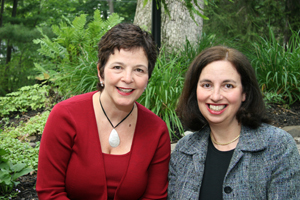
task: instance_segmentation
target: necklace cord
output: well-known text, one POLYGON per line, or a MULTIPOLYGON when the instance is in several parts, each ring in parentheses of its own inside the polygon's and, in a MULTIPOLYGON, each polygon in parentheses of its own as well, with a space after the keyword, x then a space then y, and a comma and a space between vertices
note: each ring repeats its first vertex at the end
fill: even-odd
POLYGON ((111 125, 114 129, 126 119, 132 112, 134 108, 134 104, 131 110, 127 115, 127 116, 120 121, 116 126, 113 126, 113 125, 111 121, 107 115, 102 105, 100 97, 102 96, 100 94, 99 99, 100 105, 104 114, 111 125))
POLYGON ((218 143, 214 138, 212 134, 210 134, 211 139, 214 144, 220 145, 224 146, 232 143, 236 141, 240 136, 240 134, 235 138, 231 141, 227 143, 218 143))

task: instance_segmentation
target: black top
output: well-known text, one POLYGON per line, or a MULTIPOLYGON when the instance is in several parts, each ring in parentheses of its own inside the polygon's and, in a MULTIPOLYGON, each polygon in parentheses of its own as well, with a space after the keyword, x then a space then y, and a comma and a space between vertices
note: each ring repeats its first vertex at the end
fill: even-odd
POLYGON ((222 200, 223 181, 229 165, 232 156, 234 151, 234 149, 229 151, 220 151, 216 149, 212 143, 211 139, 209 139, 209 141, 207 155, 205 163, 205 167, 203 177, 202 183, 201 185, 199 199, 202 200, 222 200))

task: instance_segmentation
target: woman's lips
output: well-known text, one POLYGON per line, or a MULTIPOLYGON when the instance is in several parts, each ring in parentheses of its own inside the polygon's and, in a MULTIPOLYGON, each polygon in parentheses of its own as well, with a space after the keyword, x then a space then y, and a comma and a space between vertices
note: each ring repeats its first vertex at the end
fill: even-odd
POLYGON ((118 91, 118 93, 124 96, 127 96, 133 93, 134 89, 122 88, 117 87, 118 91))
POLYGON ((218 115, 223 113, 224 112, 226 107, 228 106, 223 104, 221 105, 217 105, 207 104, 208 111, 212 114, 218 115))

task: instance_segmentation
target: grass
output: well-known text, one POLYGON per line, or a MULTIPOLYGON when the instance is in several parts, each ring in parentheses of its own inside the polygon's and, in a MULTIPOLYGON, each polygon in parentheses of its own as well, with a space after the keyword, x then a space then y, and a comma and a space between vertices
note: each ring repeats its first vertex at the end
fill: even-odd
POLYGON ((300 37, 298 32, 294 32, 289 42, 286 46, 282 45, 279 40, 275 38, 274 34, 271 28, 269 30, 269 39, 266 39, 260 36, 260 42, 254 43, 255 55, 252 61, 252 64, 256 71, 258 81, 261 87, 262 92, 265 93, 266 100, 270 100, 272 102, 279 100, 281 100, 277 103, 284 103, 291 104, 295 102, 300 100, 300 87, 299 83, 300 77, 300 37))
POLYGON ((179 134, 183 134, 183 128, 179 119, 176 114, 175 110, 177 102, 182 90, 183 84, 183 75, 187 67, 181 62, 183 62, 178 55, 174 54, 173 56, 167 57, 165 53, 161 53, 157 61, 156 67, 154 68, 152 76, 147 88, 138 101, 157 115, 163 119, 166 123, 169 130, 170 134, 176 135, 175 132, 179 130, 179 134))

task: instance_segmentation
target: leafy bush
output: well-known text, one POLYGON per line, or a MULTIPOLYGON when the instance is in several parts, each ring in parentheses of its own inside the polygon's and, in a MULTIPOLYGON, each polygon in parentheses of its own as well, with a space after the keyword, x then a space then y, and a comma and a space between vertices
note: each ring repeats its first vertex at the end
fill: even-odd
POLYGON ((30 140, 29 136, 40 134, 42 134, 45 124, 50 113, 50 111, 46 111, 42 113, 30 118, 30 120, 26 123, 20 123, 20 125, 16 127, 6 127, 4 131, 0 135, 0 146, 10 152, 4 156, 8 159, 14 164, 18 164, 16 163, 22 162, 28 166, 37 171, 39 146, 40 142, 36 142, 36 146, 33 147, 29 145, 30 140))
POLYGON ((285 102, 282 94, 278 94, 274 92, 264 92, 263 94, 264 100, 266 103, 271 104, 273 103, 278 104, 284 104, 285 102))
MULTIPOLYGON (((256 55, 253 57, 252 64, 256 71, 257 77, 263 93, 269 94, 276 94, 282 98, 283 102, 290 104, 300 99, 300 86, 298 81, 300 80, 300 37, 299 33, 294 32, 287 46, 281 45, 279 40, 276 39, 273 32, 271 28, 269 30, 269 39, 267 39, 260 37, 260 42, 253 43, 256 55)), ((268 100, 269 97, 265 98, 268 100)))
POLYGON ((177 100, 181 93, 183 84, 183 77, 186 67, 182 65, 183 60, 179 56, 175 55, 169 58, 163 53, 161 53, 157 61, 156 66, 153 71, 151 79, 148 84, 147 88, 141 96, 138 101, 157 115, 163 119, 166 123, 168 127, 170 134, 175 133, 175 129, 178 129, 180 133, 183 133, 183 129, 180 121, 176 114, 175 110, 177 102, 177 100))
POLYGON ((3 156, 3 158, 7 159, 13 164, 17 164, 21 162, 22 163, 31 168, 35 170, 37 170, 38 160, 39 144, 41 143, 37 142, 35 147, 31 147, 28 142, 21 142, 20 140, 9 137, 5 137, 7 138, 2 138, 0 141, 1 148, 2 148, 9 152, 3 156))
POLYGON ((13 187, 18 185, 17 178, 29 173, 29 172, 34 171, 31 169, 26 167, 26 164, 21 163, 13 164, 8 160, 3 157, 6 153, 7 155, 9 153, 2 148, 0 148, 0 194, 1 196, 0 197, 6 197, 1 195, 5 195, 8 193, 12 191, 13 187))
POLYGON ((46 98, 46 94, 48 94, 48 91, 50 87, 46 85, 42 86, 38 84, 34 84, 36 85, 29 86, 25 86, 19 89, 18 91, 6 94, 6 96, 4 97, 0 97, 0 117, 3 117, 8 116, 14 112, 26 112, 31 109, 31 110, 35 110, 46 107, 45 106, 46 98))
POLYGON ((34 40, 34 43, 42 45, 39 51, 43 56, 51 59, 44 63, 35 63, 36 67, 42 72, 42 78, 51 79, 58 85, 60 90, 66 97, 87 92, 96 89, 96 83, 98 82, 97 73, 97 55, 98 49, 97 45, 101 37, 112 27, 121 22, 124 18, 120 18, 115 12, 105 21, 101 19, 99 10, 94 11, 94 20, 88 23, 86 20, 87 15, 83 14, 76 18, 71 22, 65 18, 66 22, 62 23, 58 26, 52 26, 52 30, 57 36, 56 38, 50 39, 42 33, 44 38, 34 40))
POLYGON ((196 56, 205 49, 216 45, 220 45, 226 41, 222 39, 222 40, 219 41, 215 34, 211 34, 207 35, 206 33, 202 32, 201 36, 199 37, 198 42, 197 44, 191 44, 187 39, 185 45, 180 53, 179 57, 185 57, 181 60, 185 60, 186 62, 185 66, 186 65, 189 66, 196 56), (220 42, 221 41, 223 42, 220 42))
POLYGON ((1 137, 6 137, 17 138, 22 141, 28 141, 27 137, 38 134, 42 134, 45 124, 50 113, 50 111, 44 111, 43 113, 35 115, 35 116, 30 118, 27 123, 19 123, 21 124, 17 127, 6 127, 2 134, 2 135, 0 138, 1 140, 1 137))

